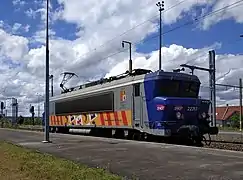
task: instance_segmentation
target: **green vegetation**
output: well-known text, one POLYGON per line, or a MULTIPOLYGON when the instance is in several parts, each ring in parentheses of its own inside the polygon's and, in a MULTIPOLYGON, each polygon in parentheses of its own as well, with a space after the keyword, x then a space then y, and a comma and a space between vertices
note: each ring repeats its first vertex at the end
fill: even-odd
POLYGON ((239 113, 236 113, 232 115, 227 123, 227 124, 222 127, 218 127, 221 129, 219 130, 235 131, 239 131, 240 129, 240 118, 239 113))
POLYGON ((232 128, 236 128, 239 129, 240 127, 240 118, 239 114, 235 113, 237 114, 233 114, 235 115, 231 116, 230 121, 231 122, 230 125, 232 128))
POLYGON ((26 125, 33 125, 33 124, 34 123, 35 126, 36 125, 42 125, 42 119, 40 118, 35 117, 34 119, 34 122, 33 122, 33 119, 30 117, 25 117, 19 116, 17 120, 19 124, 26 125))
POLYGON ((9 144, 4 142, 0 142, 0 177, 5 179, 22 180, 60 180, 58 179, 67 180, 117 180, 122 178, 115 175, 110 174, 104 170, 101 169, 89 168, 85 166, 77 164, 71 161, 66 160, 57 158, 50 155, 43 154, 33 151, 19 147, 15 145, 9 144))
POLYGON ((12 123, 10 121, 3 118, 1 118, 0 121, 0 127, 3 128, 9 128, 13 127, 12 123))
POLYGON ((240 131, 239 128, 229 127, 219 127, 220 130, 227 131, 240 131))
POLYGON ((19 128, 24 129, 22 128, 33 129, 42 127, 42 122, 40 118, 35 118, 34 121, 34 125, 33 127, 33 122, 32 118, 26 118, 20 117, 18 118, 18 124, 13 124, 12 125, 11 120, 5 118, 1 118, 0 121, 0 127, 3 128, 19 128), (19 123, 21 121, 23 122, 19 123), (21 119, 23 120, 20 120, 21 119))

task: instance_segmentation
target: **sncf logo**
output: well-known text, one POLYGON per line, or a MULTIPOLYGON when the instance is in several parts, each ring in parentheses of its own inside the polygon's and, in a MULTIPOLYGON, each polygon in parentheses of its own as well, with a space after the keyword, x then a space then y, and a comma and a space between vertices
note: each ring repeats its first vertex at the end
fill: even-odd
POLYGON ((126 94, 125 90, 121 90, 123 91, 120 91, 120 101, 122 101, 122 102, 126 100, 126 94))
POLYGON ((157 105, 157 111, 162 111, 166 108, 165 107, 164 105, 157 105))

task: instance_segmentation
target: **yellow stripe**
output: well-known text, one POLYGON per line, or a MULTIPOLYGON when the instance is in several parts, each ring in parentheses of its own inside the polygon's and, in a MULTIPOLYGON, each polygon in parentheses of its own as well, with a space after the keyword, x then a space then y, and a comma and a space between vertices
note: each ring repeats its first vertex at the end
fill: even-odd
POLYGON ((126 113, 127 120, 128 124, 128 126, 131 126, 132 124, 132 119, 131 110, 127 110, 126 113))

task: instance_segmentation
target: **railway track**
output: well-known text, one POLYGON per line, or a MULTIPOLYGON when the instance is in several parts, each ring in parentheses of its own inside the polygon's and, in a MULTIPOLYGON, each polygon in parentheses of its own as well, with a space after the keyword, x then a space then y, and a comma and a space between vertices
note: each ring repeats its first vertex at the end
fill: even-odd
MULTIPOLYGON (((234 141, 224 140, 217 140, 213 139, 209 136, 206 136, 204 139, 203 143, 203 147, 209 148, 220 149, 230 150, 237 151, 243 151, 243 140, 234 141)), ((159 143, 176 144, 178 144, 177 142, 168 142, 164 140, 158 139, 152 139, 148 140, 141 140, 143 141, 159 143)), ((38 131, 43 131, 43 128, 35 128, 28 126, 30 127, 20 127, 19 129, 27 130, 38 131)), ((82 134, 82 135, 91 136, 93 135, 82 134)), ((81 135, 76 133, 75 132, 76 135, 81 135)), ((69 134, 74 134, 73 132, 69 134)))
POLYGON ((236 137, 232 135, 224 135, 220 134, 216 136, 215 135, 212 139, 210 136, 207 136, 204 140, 204 147, 213 148, 229 150, 239 151, 243 151, 243 138, 242 134, 239 134, 238 137, 236 137))
POLYGON ((203 147, 218 149, 232 150, 237 151, 243 151, 243 142, 235 142, 221 141, 213 140, 208 146, 207 144, 203 147))

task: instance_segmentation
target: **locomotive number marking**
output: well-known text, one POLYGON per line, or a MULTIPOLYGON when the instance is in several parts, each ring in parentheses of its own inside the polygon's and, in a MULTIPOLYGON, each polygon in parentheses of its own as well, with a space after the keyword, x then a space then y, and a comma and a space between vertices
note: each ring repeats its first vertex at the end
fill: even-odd
POLYGON ((176 111, 181 111, 183 108, 183 106, 177 106, 173 109, 176 111))
POLYGON ((196 107, 189 107, 188 106, 187 111, 194 112, 192 111, 197 111, 198 108, 196 107))

